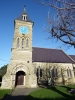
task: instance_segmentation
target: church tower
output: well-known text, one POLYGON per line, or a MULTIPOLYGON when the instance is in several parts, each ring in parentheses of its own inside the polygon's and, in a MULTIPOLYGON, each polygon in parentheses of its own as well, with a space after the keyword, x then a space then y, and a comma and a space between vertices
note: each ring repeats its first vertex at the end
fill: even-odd
POLYGON ((8 66, 7 68, 7 72, 4 76, 2 80, 2 88, 13 88, 18 85, 23 85, 23 86, 28 88, 32 87, 36 87, 37 85, 37 79, 35 74, 34 73, 34 68, 32 62, 32 28, 34 23, 31 21, 27 13, 25 7, 24 9, 20 16, 16 19, 15 18, 14 25, 14 36, 13 40, 12 53, 11 62, 8 66))
POLYGON ((21 60, 27 63, 32 63, 32 31, 33 23, 30 19, 27 13, 25 7, 24 10, 20 16, 16 19, 14 25, 15 23, 14 37, 13 45, 12 50, 12 60, 17 60, 20 61, 18 60, 22 61, 21 60))

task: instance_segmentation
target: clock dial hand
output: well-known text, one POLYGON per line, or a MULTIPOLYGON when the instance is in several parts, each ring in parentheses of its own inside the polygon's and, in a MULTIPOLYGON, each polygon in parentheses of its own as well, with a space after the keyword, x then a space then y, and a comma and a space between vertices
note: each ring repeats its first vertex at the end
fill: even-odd
POLYGON ((20 28, 19 29, 22 34, 26 34, 28 32, 28 28, 25 26, 20 26, 20 28))

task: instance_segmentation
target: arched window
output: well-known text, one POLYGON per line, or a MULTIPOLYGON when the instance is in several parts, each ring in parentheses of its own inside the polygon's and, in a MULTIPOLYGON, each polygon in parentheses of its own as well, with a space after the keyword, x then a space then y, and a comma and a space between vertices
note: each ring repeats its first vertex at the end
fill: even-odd
POLYGON ((39 76, 39 69, 37 67, 36 72, 37 79, 39 76))
POLYGON ((40 69, 40 77, 42 77, 42 69, 40 69))
POLYGON ((74 73, 74 78, 75 76, 75 71, 74 73))
POLYGON ((69 78, 69 69, 67 69, 67 75, 69 78))
POLYGON ((55 72, 55 77, 58 77, 58 72, 56 67, 55 72))
POLYGON ((23 15, 22 18, 22 19, 26 21, 27 19, 27 15, 23 15))
POLYGON ((58 77, 58 73, 57 68, 53 68, 51 71, 51 76, 52 78, 57 77, 58 77))
POLYGON ((69 69, 69 73, 70 75, 68 76, 72 77, 71 69, 69 69))
POLYGON ((22 48, 24 48, 24 39, 22 39, 22 48))
POLYGON ((26 48, 28 48, 28 39, 27 37, 26 44, 26 48))
POLYGON ((51 72, 51 76, 53 79, 54 75, 54 69, 52 69, 51 72))
POLYGON ((21 39, 17 38, 17 49, 19 46, 20 40, 21 39))
POLYGON ((68 77, 72 77, 71 69, 68 68, 67 71, 67 75, 68 77))

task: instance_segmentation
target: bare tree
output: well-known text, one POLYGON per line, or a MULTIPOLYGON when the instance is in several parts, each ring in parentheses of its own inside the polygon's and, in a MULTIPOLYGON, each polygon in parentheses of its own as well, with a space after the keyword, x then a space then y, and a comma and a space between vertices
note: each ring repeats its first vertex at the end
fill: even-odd
POLYGON ((47 25, 45 29, 47 29, 45 30, 49 33, 49 37, 47 38, 52 39, 50 38, 54 39, 53 38, 61 41, 65 44, 70 45, 68 46, 73 46, 75 49, 75 0, 33 0, 36 2, 40 4, 45 6, 49 6, 54 8, 56 12, 55 14, 55 18, 53 20, 51 17, 50 10, 48 13, 47 21, 47 25))
POLYGON ((56 84, 63 84, 64 85, 66 83, 65 78, 68 76, 65 75, 66 71, 63 67, 62 69, 62 66, 60 64, 46 63, 43 67, 43 68, 40 67, 36 68, 36 71, 35 72, 37 77, 37 81, 38 85, 43 85, 41 84, 45 85, 49 85, 52 86, 56 84), (59 79, 61 79, 61 82, 59 82, 59 79), (39 72, 41 72, 42 70, 42 73, 39 72), (37 69, 38 69, 39 70, 37 70, 37 69), (41 68, 41 71, 40 70, 41 68))

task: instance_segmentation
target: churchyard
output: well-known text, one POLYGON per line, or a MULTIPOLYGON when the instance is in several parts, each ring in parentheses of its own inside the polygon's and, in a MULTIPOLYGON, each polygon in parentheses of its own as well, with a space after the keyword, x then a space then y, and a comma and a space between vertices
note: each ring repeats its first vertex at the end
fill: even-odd
MULTIPOLYGON (((75 93, 74 95, 69 93, 69 92, 71 89, 75 89, 75 85, 72 85, 68 86, 55 86, 51 87, 41 88, 40 89, 30 93, 25 99, 26 100, 75 100, 75 93)), ((0 99, 6 95, 6 94, 10 94, 12 90, 8 89, 1 90, 0 88, 0 99)))
POLYGON ((47 88, 43 88, 39 90, 33 92, 29 94, 26 98, 26 100, 75 100, 75 93, 74 95, 69 93, 68 91, 75 88, 75 85, 70 85, 72 86, 56 86, 47 88))

